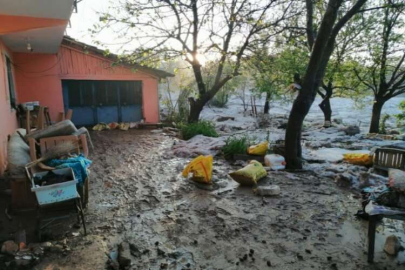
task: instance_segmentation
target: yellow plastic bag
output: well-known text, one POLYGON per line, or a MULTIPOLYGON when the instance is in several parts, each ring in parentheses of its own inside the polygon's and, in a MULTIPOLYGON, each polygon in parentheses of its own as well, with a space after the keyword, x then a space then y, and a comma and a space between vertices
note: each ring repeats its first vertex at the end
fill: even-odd
POLYGON ((98 124, 93 127, 93 130, 97 131, 101 131, 107 129, 107 130, 111 128, 105 123, 100 123, 98 124))
POLYGON ((268 149, 268 143, 266 140, 265 142, 255 145, 249 147, 247 151, 249 155, 265 155, 268 149))
POLYGON ((130 128, 130 124, 128 123, 120 123, 118 126, 119 129, 125 131, 126 131, 130 128))
POLYGON ((192 160, 183 171, 182 174, 183 177, 187 177, 190 172, 194 175, 192 179, 197 182, 209 184, 211 184, 212 174, 213 161, 213 157, 211 155, 205 156, 200 156, 192 160))
POLYGON ((357 165, 368 166, 372 165, 373 162, 372 158, 373 157, 368 154, 360 153, 350 153, 342 155, 344 156, 344 160, 352 164, 357 165))
POLYGON ((257 184, 257 181, 266 176, 267 176, 267 172, 263 167, 261 163, 255 160, 252 160, 248 165, 241 169, 235 172, 230 173, 229 175, 237 182, 242 185, 251 186, 257 184))

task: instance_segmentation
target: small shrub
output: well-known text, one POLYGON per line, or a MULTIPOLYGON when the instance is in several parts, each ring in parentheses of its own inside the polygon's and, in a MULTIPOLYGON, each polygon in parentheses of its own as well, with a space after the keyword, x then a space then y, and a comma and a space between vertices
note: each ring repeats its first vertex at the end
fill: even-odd
POLYGON ((181 127, 181 130, 182 136, 184 140, 188 140, 197 135, 202 135, 210 137, 218 137, 218 135, 215 129, 215 125, 212 122, 208 121, 200 121, 195 123, 185 124, 181 127))
POLYGON ((238 138, 232 136, 232 137, 227 138, 225 146, 222 148, 222 152, 225 158, 225 159, 229 159, 233 157, 233 155, 240 154, 246 154, 247 152, 247 148, 252 145, 254 144, 254 139, 250 138, 247 136, 245 136, 238 138))

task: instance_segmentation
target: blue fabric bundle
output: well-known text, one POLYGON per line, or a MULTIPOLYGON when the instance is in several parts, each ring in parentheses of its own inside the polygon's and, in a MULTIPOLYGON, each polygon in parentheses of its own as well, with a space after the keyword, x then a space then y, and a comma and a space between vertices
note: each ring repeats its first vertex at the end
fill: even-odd
POLYGON ((53 159, 46 162, 46 165, 53 167, 57 169, 66 168, 72 168, 73 171, 76 179, 77 179, 80 185, 82 185, 85 179, 88 177, 87 168, 91 165, 92 161, 86 158, 81 154, 79 156, 66 159, 53 159))

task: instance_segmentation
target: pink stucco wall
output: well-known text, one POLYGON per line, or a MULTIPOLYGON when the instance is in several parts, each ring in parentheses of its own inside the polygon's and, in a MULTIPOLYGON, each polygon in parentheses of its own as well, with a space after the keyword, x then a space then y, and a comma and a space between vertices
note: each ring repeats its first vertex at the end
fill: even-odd
POLYGON ((143 80, 143 115, 147 123, 157 123, 159 119, 158 78, 153 75, 139 71, 134 71, 125 67, 111 67, 112 61, 104 57, 67 46, 62 45, 57 55, 24 53, 15 53, 14 61, 16 65, 16 77, 19 102, 39 101, 41 105, 49 107, 52 120, 55 120, 59 112, 63 112, 63 101, 61 80, 66 79, 89 80, 143 80))
POLYGON ((0 40, 0 175, 2 175, 6 167, 7 161, 7 141, 8 136, 14 132, 17 127, 17 122, 15 110, 11 109, 9 98, 9 92, 6 66, 5 55, 6 55, 13 61, 14 59, 12 53, 6 48, 4 44, 0 40))

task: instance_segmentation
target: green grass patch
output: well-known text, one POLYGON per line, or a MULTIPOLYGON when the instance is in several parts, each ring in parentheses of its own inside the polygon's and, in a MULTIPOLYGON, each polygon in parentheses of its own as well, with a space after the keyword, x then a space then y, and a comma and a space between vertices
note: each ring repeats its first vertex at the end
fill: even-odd
POLYGON ((209 137, 218 137, 218 135, 215 129, 215 124, 209 121, 200 121, 195 123, 186 124, 181 127, 181 130, 182 136, 184 140, 188 140, 197 135, 203 135, 209 137))
POLYGON ((251 138, 246 135, 245 135, 241 137, 236 137, 232 136, 227 139, 226 142, 225 146, 222 148, 222 152, 225 158, 226 159, 230 159, 234 156, 232 155, 241 154, 247 154, 247 150, 249 146, 255 144, 255 139, 251 138))

